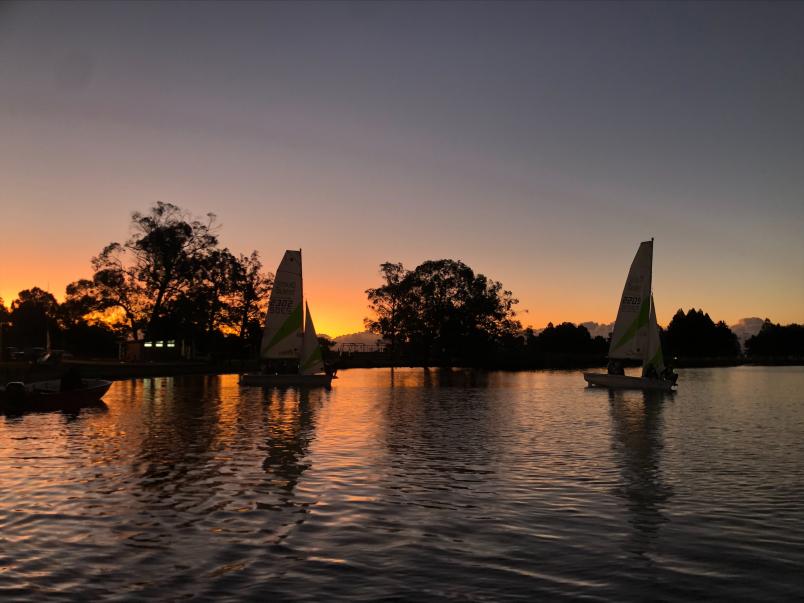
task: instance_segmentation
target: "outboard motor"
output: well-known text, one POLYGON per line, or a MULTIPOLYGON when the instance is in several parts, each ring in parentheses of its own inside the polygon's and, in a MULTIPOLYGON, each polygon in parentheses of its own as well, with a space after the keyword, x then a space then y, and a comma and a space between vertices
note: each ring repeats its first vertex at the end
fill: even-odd
POLYGON ((26 392, 25 387, 23 382, 17 382, 10 382, 6 384, 5 389, 6 397, 9 402, 16 403, 21 403, 25 401, 26 392))

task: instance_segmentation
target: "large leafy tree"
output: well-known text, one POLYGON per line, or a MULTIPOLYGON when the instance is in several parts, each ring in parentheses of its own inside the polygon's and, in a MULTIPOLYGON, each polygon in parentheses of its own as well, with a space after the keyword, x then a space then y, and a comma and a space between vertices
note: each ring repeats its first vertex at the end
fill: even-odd
POLYGON ((410 334, 404 330, 410 326, 415 306, 408 299, 411 289, 409 278, 410 273, 404 268, 402 263, 386 262, 380 265, 380 270, 384 283, 380 287, 365 290, 373 317, 363 319, 367 330, 381 335, 390 341, 392 356, 397 354, 399 341, 404 341, 410 334))
POLYGON ((132 225, 134 233, 123 247, 130 255, 133 261, 130 267, 149 299, 153 299, 146 325, 146 333, 163 314, 164 305, 176 299, 197 273, 199 264, 207 260, 217 244, 217 237, 213 232, 214 214, 207 214, 207 222, 189 217, 183 210, 170 203, 157 202, 148 213, 135 212, 132 216, 132 225))
POLYGON ((503 338, 519 331, 521 327, 512 308, 518 302, 500 283, 475 272, 464 263, 456 260, 427 260, 412 271, 405 271, 401 264, 384 263, 380 268, 386 283, 380 287, 368 290, 367 294, 374 317, 366 319, 366 325, 372 331, 394 341, 399 341, 423 362, 448 363, 481 363, 488 359, 494 346, 503 338))
POLYGON ((242 340, 250 339, 254 335, 258 335, 263 317, 266 311, 269 293, 273 283, 273 274, 264 272, 258 253, 254 251, 248 256, 241 254, 236 258, 231 275, 231 282, 226 299, 226 323, 230 329, 233 329, 242 340))
POLYGON ((125 243, 111 242, 92 261, 94 273, 91 287, 87 282, 75 284, 96 300, 96 310, 115 309, 122 314, 130 332, 136 338, 139 330, 144 329, 148 333, 162 330, 169 317, 169 307, 185 293, 216 250, 217 238, 214 232, 214 214, 207 214, 206 220, 194 218, 178 207, 170 203, 156 202, 147 213, 136 212, 132 213, 132 235, 125 243))
POLYGON ((105 321, 127 332, 136 340, 143 332, 150 338, 189 338, 207 349, 225 334, 236 334, 243 340, 256 335, 274 276, 264 273, 257 253, 236 256, 227 249, 219 248, 212 213, 203 220, 194 218, 172 204, 158 202, 146 212, 132 214, 132 235, 125 243, 111 242, 92 261, 93 277, 69 284, 65 303, 76 313, 102 315, 105 321))
POLYGON ((59 307, 58 302, 52 294, 38 287, 34 287, 19 292, 18 297, 11 303, 10 319, 13 325, 12 330, 12 339, 17 346, 44 346, 49 333, 53 336, 58 327, 59 307))
POLYGON ((258 254, 234 256, 228 249, 214 249, 197 263, 195 276, 173 304, 168 319, 173 325, 181 325, 181 332, 183 336, 205 341, 211 345, 212 340, 225 334, 236 335, 243 341, 253 338, 259 331, 273 279, 272 275, 264 273, 258 254))
POLYGON ((183 325, 180 329, 182 336, 204 340, 208 340, 225 325, 226 299, 230 292, 233 282, 233 275, 236 269, 237 261, 228 249, 213 249, 195 263, 193 276, 177 296, 161 320, 167 323, 167 327, 162 329, 167 336, 171 325, 183 325))

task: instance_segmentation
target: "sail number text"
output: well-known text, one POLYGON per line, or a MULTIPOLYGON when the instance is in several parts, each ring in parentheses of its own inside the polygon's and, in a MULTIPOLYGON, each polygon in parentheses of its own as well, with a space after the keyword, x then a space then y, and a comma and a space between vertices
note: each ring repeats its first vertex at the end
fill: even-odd
POLYGON ((622 304, 633 305, 639 305, 641 302, 641 297, 639 296, 623 296, 622 300, 622 304))
POLYGON ((290 314, 292 307, 292 300, 286 298, 284 299, 271 299, 269 306, 269 312, 273 313, 286 314, 290 314))

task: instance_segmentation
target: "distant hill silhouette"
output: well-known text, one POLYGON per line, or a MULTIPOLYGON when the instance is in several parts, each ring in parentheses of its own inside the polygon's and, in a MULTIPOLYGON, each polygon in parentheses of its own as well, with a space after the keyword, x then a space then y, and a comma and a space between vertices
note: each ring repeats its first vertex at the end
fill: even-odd
POLYGON ((749 318, 743 318, 733 325, 730 326, 731 330, 737 335, 739 341, 744 350, 746 341, 753 336, 758 334, 766 320, 756 317, 751 317, 749 318))
POLYGON ((374 344, 382 338, 374 333, 367 331, 362 332, 347 334, 332 338, 331 339, 337 343, 347 343, 370 344, 374 344))
MULTIPOLYGON (((614 322, 608 323, 599 323, 592 321, 578 323, 579 326, 585 327, 593 339, 599 336, 607 340, 614 327, 614 322)), ((546 327, 542 328, 532 328, 533 334, 538 335, 544 331, 546 327)))
POLYGON ((362 332, 347 334, 330 339, 335 342, 334 350, 339 351, 344 344, 357 344, 369 346, 375 346, 380 341, 382 341, 382 337, 374 333, 367 331, 362 332))
POLYGON ((614 322, 608 323, 599 323, 592 321, 588 322, 579 323, 589 331, 591 337, 594 338, 599 336, 607 340, 614 327, 614 322))

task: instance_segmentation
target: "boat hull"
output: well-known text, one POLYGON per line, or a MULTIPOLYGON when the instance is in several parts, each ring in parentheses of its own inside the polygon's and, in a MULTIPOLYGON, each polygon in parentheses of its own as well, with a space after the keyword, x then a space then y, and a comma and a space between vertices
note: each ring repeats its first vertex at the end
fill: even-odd
POLYGON ((584 378, 590 387, 603 387, 611 389, 628 389, 649 390, 672 391, 674 385, 672 382, 662 379, 635 377, 623 375, 614 375, 602 373, 584 373, 584 378))
POLYGON ((310 375, 290 374, 273 374, 247 373, 240 376, 240 384, 247 386, 262 386, 266 387, 275 386, 291 386, 314 387, 330 387, 334 375, 330 374, 314 374, 310 375))
POLYGON ((100 403, 103 397, 112 385, 112 381, 97 379, 84 379, 81 387, 65 391, 60 390, 61 384, 60 380, 53 380, 27 383, 22 390, 9 390, 5 387, 0 387, 0 408, 7 410, 26 411, 49 410, 71 410, 100 403))

